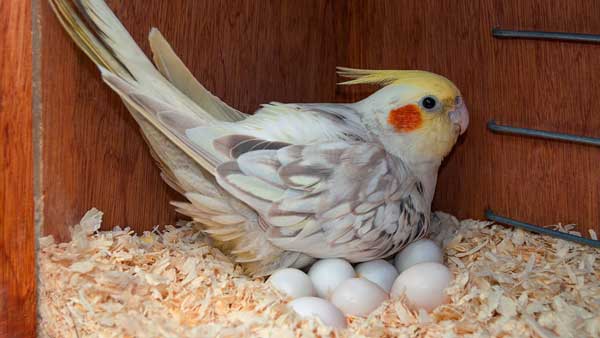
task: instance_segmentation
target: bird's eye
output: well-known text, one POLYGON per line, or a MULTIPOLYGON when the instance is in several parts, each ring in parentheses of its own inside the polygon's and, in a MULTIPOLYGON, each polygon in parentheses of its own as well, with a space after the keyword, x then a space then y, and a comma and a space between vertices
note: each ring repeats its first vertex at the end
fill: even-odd
POLYGON ((425 110, 430 112, 435 111, 437 111, 439 107, 439 101, 433 96, 426 96, 421 99, 420 105, 421 105, 425 110))

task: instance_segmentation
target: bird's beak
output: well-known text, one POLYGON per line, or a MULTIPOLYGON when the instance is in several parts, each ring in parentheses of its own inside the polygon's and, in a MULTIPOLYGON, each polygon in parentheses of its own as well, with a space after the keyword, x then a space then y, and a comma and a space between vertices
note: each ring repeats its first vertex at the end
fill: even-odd
POLYGON ((455 109, 449 112, 448 114, 451 121, 460 128, 460 134, 464 133, 468 127, 469 123, 469 114, 466 106, 463 101, 461 97, 457 97, 456 102, 455 109))

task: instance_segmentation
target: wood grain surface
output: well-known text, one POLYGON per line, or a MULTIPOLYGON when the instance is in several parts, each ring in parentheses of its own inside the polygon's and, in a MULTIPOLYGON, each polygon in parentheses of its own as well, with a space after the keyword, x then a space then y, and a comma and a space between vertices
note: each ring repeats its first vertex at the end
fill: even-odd
POLYGON ((0 1, 0 14, 3 18, 0 22, 0 250, 0 337, 35 337, 35 286, 33 184, 32 113, 31 88, 32 71, 31 26, 31 1, 0 1))
MULTIPOLYGON (((374 87, 336 87, 335 65, 370 68, 424 69, 440 73, 453 80, 462 91, 472 116, 471 127, 442 167, 434 208, 450 212, 462 218, 482 218, 485 208, 490 207, 500 214, 544 225, 559 222, 580 224, 580 229, 600 228, 600 199, 599 150, 593 147, 492 134, 484 126, 491 117, 500 123, 600 137, 600 120, 596 106, 600 99, 600 45, 559 42, 493 39, 490 33, 492 27, 600 33, 600 3, 592 0, 478 1, 327 1, 323 0, 285 1, 184 1, 109 1, 110 5, 144 50, 148 51, 147 34, 152 26, 159 28, 199 80, 223 100, 244 111, 252 112, 263 102, 346 102, 361 98, 373 91, 374 87)), ((65 238, 68 233, 66 225, 75 223, 87 209, 95 206, 105 212, 105 227, 128 224, 137 230, 150 229, 156 224, 174 223, 176 216, 168 201, 181 198, 162 182, 135 124, 114 93, 101 83, 95 66, 68 40, 46 3, 43 7, 43 82, 44 232, 65 238)))

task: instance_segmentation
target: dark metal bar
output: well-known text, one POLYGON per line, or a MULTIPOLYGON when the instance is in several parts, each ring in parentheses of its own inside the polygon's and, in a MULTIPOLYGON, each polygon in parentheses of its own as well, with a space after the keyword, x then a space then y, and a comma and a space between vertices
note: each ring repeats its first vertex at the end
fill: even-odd
POLYGON ((492 221, 524 229, 528 231, 561 239, 595 247, 600 249, 600 240, 595 240, 566 233, 558 231, 519 221, 505 217, 495 214, 492 210, 488 209, 485 213, 486 218, 492 221))
POLYGON ((515 38, 536 39, 559 40, 567 41, 586 42, 600 42, 600 34, 585 34, 577 33, 555 32, 533 31, 507 30, 494 28, 493 27, 492 32, 492 36, 499 38, 515 38))
MULTIPOLYGON (((492 35, 497 38, 513 38, 536 39, 559 40, 581 42, 591 42, 600 43, 600 34, 588 34, 557 32, 532 31, 507 30, 492 28, 492 35)), ((489 129, 495 132, 506 133, 557 140, 600 146, 600 138, 587 137, 583 136, 532 129, 515 127, 496 124, 494 120, 490 120, 487 125, 489 129)), ((590 246, 600 249, 600 240, 596 240, 585 238, 523 222, 495 214, 492 210, 488 209, 485 213, 486 218, 492 221, 524 229, 528 231, 590 246)))
POLYGON ((534 129, 515 127, 496 124, 495 120, 490 120, 487 125, 487 128, 495 132, 515 134, 528 136, 548 139, 565 141, 586 144, 597 146, 600 146, 600 138, 589 137, 577 135, 553 132, 534 129))

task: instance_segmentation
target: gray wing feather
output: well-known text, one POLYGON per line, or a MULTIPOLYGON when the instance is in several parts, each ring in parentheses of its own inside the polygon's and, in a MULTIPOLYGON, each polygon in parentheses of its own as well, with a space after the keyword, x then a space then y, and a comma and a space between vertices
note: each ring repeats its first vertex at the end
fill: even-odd
POLYGON ((257 211, 260 221, 272 243, 285 250, 301 252, 317 258, 334 257, 344 257, 352 261, 362 261, 389 256, 425 233, 429 221, 429 207, 418 188, 420 184, 399 160, 388 155, 380 145, 361 142, 331 142, 315 145, 296 145, 284 146, 276 150, 270 149, 247 152, 217 168, 217 179, 220 185, 257 211))

